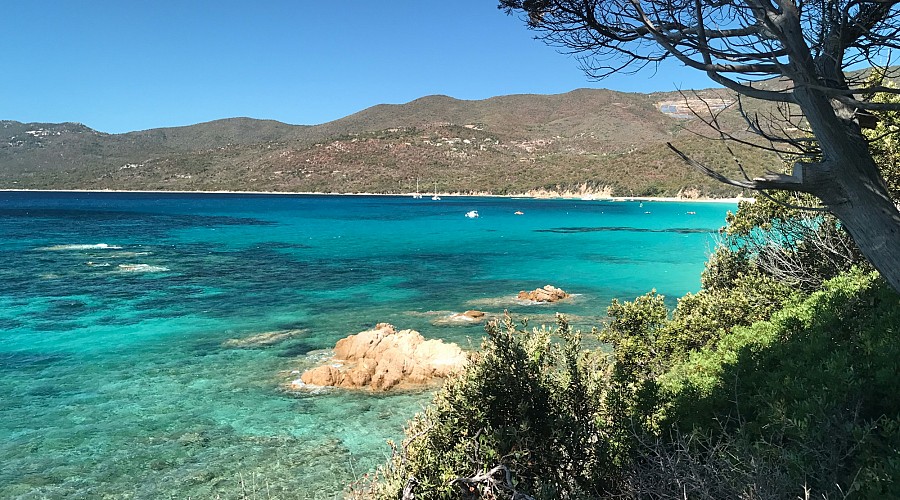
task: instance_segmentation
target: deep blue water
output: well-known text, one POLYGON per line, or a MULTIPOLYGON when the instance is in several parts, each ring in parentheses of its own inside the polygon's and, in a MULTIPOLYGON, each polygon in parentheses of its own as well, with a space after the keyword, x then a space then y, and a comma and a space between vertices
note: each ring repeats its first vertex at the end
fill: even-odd
POLYGON ((428 400, 428 393, 389 395, 327 391, 316 393, 288 391, 287 384, 337 340, 383 321, 467 346, 478 345, 483 326, 441 326, 439 320, 453 312, 473 309, 531 317, 531 324, 550 322, 559 310, 585 331, 600 324, 612 297, 630 299, 653 288, 673 299, 699 287, 699 275, 730 204, 469 198, 419 199, 399 197, 101 193, 3 193, 0 201, 0 498, 195 497, 336 498, 345 484, 384 461, 389 452, 384 440, 401 438, 403 423, 428 400), (526 305, 515 300, 515 293, 550 283, 578 295, 555 305, 526 305), (242 349, 226 346, 227 341, 287 329, 296 335, 268 347, 242 349), (463 217, 468 210, 479 210, 477 220, 463 217))

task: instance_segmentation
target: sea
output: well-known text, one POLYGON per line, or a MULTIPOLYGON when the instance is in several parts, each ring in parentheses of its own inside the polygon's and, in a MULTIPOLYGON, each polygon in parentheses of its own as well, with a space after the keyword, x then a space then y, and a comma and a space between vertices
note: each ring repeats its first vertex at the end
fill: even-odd
POLYGON ((391 455, 387 440, 401 441, 404 423, 430 401, 429 390, 397 393, 298 388, 291 385, 301 371, 324 361, 337 340, 384 322, 476 350, 484 333, 483 325, 447 322, 449 315, 476 308, 495 318, 507 313, 531 326, 554 323, 558 311, 586 334, 603 323, 607 306, 613 298, 629 300, 655 289, 672 305, 683 294, 699 290, 699 276, 732 203, 456 197, 433 201, 429 197, 85 192, 0 192, 0 499, 71 498, 342 498, 349 484, 371 472, 391 455), (533 304, 518 300, 515 294, 551 284, 574 296, 554 304, 533 304))

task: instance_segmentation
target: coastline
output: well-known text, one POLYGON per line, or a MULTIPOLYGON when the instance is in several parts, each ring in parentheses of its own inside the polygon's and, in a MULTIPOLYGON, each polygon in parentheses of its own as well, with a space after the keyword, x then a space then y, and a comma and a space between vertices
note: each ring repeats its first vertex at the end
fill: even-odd
MULTIPOLYGON (((543 191, 533 191, 524 193, 510 194, 495 194, 487 192, 471 193, 449 192, 442 192, 436 193, 442 197, 452 197, 456 198, 467 197, 546 199, 619 202, 635 201, 644 202, 686 202, 709 203, 737 203, 743 201, 754 202, 755 198, 742 196, 723 198, 699 197, 658 197, 594 195, 589 193, 581 194, 559 193, 543 191)), ((329 192, 295 192, 273 191, 244 191, 222 190, 209 191, 185 190, 123 190, 101 189, 97 190, 85 189, 20 189, 0 188, 0 192, 47 193, 112 193, 135 194, 211 194, 244 195, 301 196, 373 196, 396 197, 412 197, 413 193, 385 193, 365 192, 351 193, 329 192)), ((431 198, 422 193, 424 199, 431 198)))

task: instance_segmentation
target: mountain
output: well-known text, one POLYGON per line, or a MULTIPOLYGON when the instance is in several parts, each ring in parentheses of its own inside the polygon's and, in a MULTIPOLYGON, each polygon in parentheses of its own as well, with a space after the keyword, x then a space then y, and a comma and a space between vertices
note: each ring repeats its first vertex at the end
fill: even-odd
MULTIPOLYGON (((721 143, 703 138, 715 135, 690 109, 720 109, 735 101, 726 91, 706 90, 685 97, 677 93, 638 94, 596 89, 581 89, 559 95, 511 95, 472 101, 430 95, 401 105, 379 105, 331 122, 313 126, 296 126, 269 120, 233 118, 187 126, 117 134, 105 134, 76 123, 47 124, 0 121, 0 189, 237 190, 303 192, 410 192, 419 178, 422 189, 430 191, 435 182, 442 192, 506 194, 544 189, 577 192, 608 192, 619 195, 673 195, 682 192, 715 196, 735 195, 737 191, 707 178, 685 166, 665 145, 670 141, 700 161, 708 162, 733 175, 739 175, 732 151, 752 173, 780 167, 780 160, 757 149, 734 146, 730 152, 721 143)), ((736 111, 726 107, 718 119, 732 132, 749 138, 736 111)))

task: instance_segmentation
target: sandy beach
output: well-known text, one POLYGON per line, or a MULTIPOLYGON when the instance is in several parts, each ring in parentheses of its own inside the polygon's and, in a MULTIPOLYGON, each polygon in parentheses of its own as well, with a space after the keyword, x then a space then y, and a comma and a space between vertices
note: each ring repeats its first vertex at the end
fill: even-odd
MULTIPOLYGON (((630 201, 647 202, 698 202, 721 203, 737 203, 742 201, 753 202, 756 198, 746 197, 712 198, 706 197, 652 197, 630 196, 605 196, 588 194, 580 195, 542 191, 511 194, 495 194, 487 192, 468 193, 454 192, 437 192, 439 197, 479 197, 574 200, 626 202, 630 201)), ((295 192, 273 191, 239 191, 227 190, 205 191, 170 190, 113 190, 65 189, 61 190, 47 189, 17 189, 1 188, 0 192, 49 192, 72 193, 131 193, 154 194, 226 194, 251 195, 293 196, 297 195, 318 196, 375 196, 398 197, 412 197, 414 193, 386 193, 364 192, 351 193, 331 192, 295 192)))

